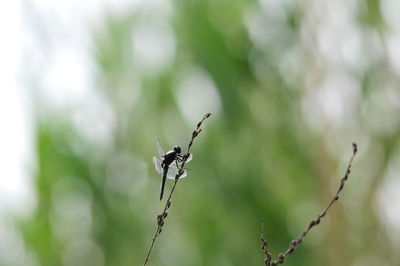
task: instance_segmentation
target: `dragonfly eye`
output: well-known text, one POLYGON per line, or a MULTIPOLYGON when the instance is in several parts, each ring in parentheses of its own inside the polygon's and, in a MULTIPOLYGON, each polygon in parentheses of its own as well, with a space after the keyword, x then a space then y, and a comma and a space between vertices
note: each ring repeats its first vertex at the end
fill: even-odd
POLYGON ((173 149, 177 154, 180 154, 181 152, 181 148, 178 146, 174 146, 173 149))

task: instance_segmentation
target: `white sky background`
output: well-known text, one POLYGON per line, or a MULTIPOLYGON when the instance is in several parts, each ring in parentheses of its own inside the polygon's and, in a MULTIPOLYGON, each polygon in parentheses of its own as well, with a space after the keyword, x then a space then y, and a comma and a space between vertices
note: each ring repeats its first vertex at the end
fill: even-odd
MULTIPOLYGON (((149 2, 140 0, 90 0, 86 1, 74 0, 26 0, 1 2, 0 7, 0 71, 0 157, 1 161, 0 194, 0 217, 6 217, 5 213, 22 214, 33 207, 34 197, 31 187, 32 176, 35 170, 34 145, 34 127, 36 116, 32 113, 35 105, 50 110, 57 109, 69 112, 75 125, 83 135, 88 134, 99 142, 105 142, 110 136, 114 118, 107 101, 97 91, 93 83, 95 71, 91 50, 90 30, 101 27, 107 14, 120 14, 137 9, 149 14, 161 14, 156 10, 162 10, 163 16, 172 9, 168 1, 158 0, 149 2), (99 122, 98 115, 102 115, 103 119, 99 122), (93 135, 94 130, 98 135, 93 135)), ((138 55, 145 64, 150 63, 155 64, 152 55, 146 56, 150 51, 143 51, 138 55)), ((160 58, 169 51, 160 50, 160 58)), ((159 35, 158 43, 164 41, 164 37, 159 35)), ((146 41, 146 33, 142 41, 146 41)))
POLYGON ((0 194, 0 264, 4 263, 7 265, 34 265, 33 260, 30 260, 25 254, 23 245, 21 239, 13 228, 13 224, 10 220, 11 214, 20 214, 29 206, 31 196, 29 166, 33 162, 32 153, 32 130, 30 122, 30 114, 28 105, 23 97, 24 91, 19 81, 19 73, 22 63, 24 28, 22 19, 20 2, 16 1, 8 1, 0 3, 0 74, 0 194))
MULTIPOLYGON (((91 47, 91 30, 102 27, 106 14, 123 14, 128 11, 139 10, 147 14, 156 14, 159 19, 171 11, 170 2, 162 0, 147 1, 137 0, 90 0, 86 1, 74 0, 19 0, 0 3, 0 74, 0 160, 1 164, 0 189, 0 219, 14 215, 26 215, 34 206, 34 193, 32 189, 32 177, 35 171, 34 144, 34 127, 35 121, 34 106, 40 106, 41 110, 61 110, 68 113, 81 134, 100 144, 111 139, 114 115, 106 99, 99 94, 94 84, 96 67, 93 63, 91 47)), ((143 64, 164 64, 163 56, 169 52, 160 47, 159 60, 144 49, 137 56, 143 64)), ((146 43, 147 32, 143 36, 139 34, 137 40, 146 43)), ((165 36, 155 36, 157 43, 163 42, 165 36)), ((156 48, 150 47, 155 52, 156 48)))
MULTIPOLYGON (((33 96, 53 108, 66 108, 72 105, 79 115, 71 115, 78 125, 82 119, 94 118, 93 113, 99 111, 101 113, 108 112, 107 103, 100 97, 95 95, 92 82, 93 67, 90 60, 88 33, 89 26, 101 22, 106 12, 123 12, 128 7, 134 7, 139 1, 101 1, 41 0, 21 1, 1 1, 0 7, 0 174, 0 264, 11 265, 35 265, 35 261, 26 249, 12 222, 13 217, 27 215, 35 204, 35 197, 32 185, 35 171, 34 144, 34 126, 36 117, 33 113, 33 96), (83 109, 87 98, 91 99, 91 110, 83 109), (32 84, 37 84, 40 89, 34 92, 32 84)), ((103 139, 109 135, 109 128, 96 128, 100 132, 98 138, 103 139)), ((106 126, 109 115, 105 115, 106 126)))
POLYGON ((23 49, 24 28, 21 13, 21 7, 19 1, 10 1, 6 4, 1 4, 7 8, 0 7, 0 31, 1 35, 0 58, 0 143, 0 160, 1 164, 0 189, 0 218, 3 211, 9 210, 20 211, 27 202, 27 198, 29 193, 29 179, 28 167, 32 160, 32 131, 30 121, 30 110, 23 97, 24 91, 19 81, 19 72, 21 68, 23 49))

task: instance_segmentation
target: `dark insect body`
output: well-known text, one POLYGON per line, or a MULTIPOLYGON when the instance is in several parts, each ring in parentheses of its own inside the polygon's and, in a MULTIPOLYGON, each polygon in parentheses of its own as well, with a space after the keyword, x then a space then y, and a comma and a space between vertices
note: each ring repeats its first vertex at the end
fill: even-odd
POLYGON ((179 168, 177 163, 182 161, 181 150, 180 146, 175 146, 172 148, 174 149, 169 151, 165 154, 161 165, 163 169, 163 173, 161 185, 160 190, 160 200, 162 200, 164 192, 165 185, 168 171, 169 170, 169 166, 175 161, 177 168, 179 168))

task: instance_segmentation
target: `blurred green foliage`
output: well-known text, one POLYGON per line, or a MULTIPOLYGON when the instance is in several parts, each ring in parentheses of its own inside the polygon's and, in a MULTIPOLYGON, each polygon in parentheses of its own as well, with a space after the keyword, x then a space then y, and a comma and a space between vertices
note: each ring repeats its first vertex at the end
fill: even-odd
MULTIPOLYGON (((316 228, 294 254, 288 258, 286 265, 375 265, 361 263, 359 259, 371 254, 381 259, 390 253, 391 245, 379 223, 378 215, 371 203, 375 195, 376 185, 390 158, 392 149, 399 140, 399 131, 377 137, 360 111, 376 88, 372 85, 390 74, 378 61, 367 66, 365 72, 354 75, 361 85, 361 99, 354 103, 352 117, 344 117, 345 125, 338 136, 329 133, 329 121, 321 121, 322 127, 313 127, 303 113, 304 99, 308 92, 304 74, 314 67, 316 80, 327 71, 315 62, 314 51, 301 40, 300 26, 309 10, 305 3, 287 1, 280 14, 264 13, 256 1, 174 1, 168 15, 149 14, 135 11, 106 17, 104 26, 93 30, 93 57, 98 69, 96 84, 101 95, 107 100, 115 117, 111 142, 99 145, 84 137, 60 111, 46 117, 37 124, 37 149, 38 171, 36 178, 37 207, 32 216, 21 223, 24 238, 37 258, 38 265, 111 266, 142 265, 156 225, 156 217, 164 205, 158 201, 159 177, 153 168, 151 158, 156 152, 155 140, 159 138, 166 148, 176 144, 186 146, 196 122, 189 117, 197 116, 199 120, 205 113, 187 114, 179 99, 179 85, 189 69, 199 69, 214 82, 219 99, 205 99, 200 104, 206 112, 212 103, 220 104, 193 146, 194 159, 189 165, 189 177, 179 183, 165 227, 155 246, 149 265, 262 265, 263 257, 260 247, 260 223, 264 220, 266 236, 275 255, 285 250, 292 239, 302 232, 308 223, 329 200, 351 152, 351 142, 358 141, 361 151, 367 147, 358 131, 370 137, 370 151, 382 149, 383 157, 375 166, 371 183, 366 184, 360 180, 367 169, 360 169, 371 161, 364 158, 364 164, 356 162, 349 186, 345 188, 342 199, 331 211, 324 222, 316 228), (139 26, 163 23, 171 25, 175 40, 175 57, 161 67, 144 68, 132 52, 133 38, 139 26), (264 22, 258 30, 264 45, 256 44, 249 32, 251 13, 264 22), (282 68, 282 63, 294 50, 302 54, 294 58, 294 67, 282 68), (336 157, 329 149, 329 143, 339 143, 336 157), (274 35, 268 28, 275 28, 278 32, 274 35), (360 188, 364 195, 356 196, 360 188)), ((377 1, 367 1, 365 12, 359 14, 362 27, 374 27, 382 21, 377 1)), ((383 265, 399 265, 388 258, 383 265)))

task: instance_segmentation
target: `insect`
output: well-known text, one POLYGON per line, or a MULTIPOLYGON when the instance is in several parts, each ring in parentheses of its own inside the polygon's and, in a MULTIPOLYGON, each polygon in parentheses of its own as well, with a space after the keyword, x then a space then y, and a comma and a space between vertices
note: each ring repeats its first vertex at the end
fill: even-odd
MULTIPOLYGON (((179 163, 183 162, 186 156, 188 156, 186 162, 192 161, 192 154, 182 153, 180 146, 174 146, 169 152, 165 153, 158 139, 157 141, 158 157, 153 157, 153 162, 155 166, 156 171, 162 176, 160 188, 160 200, 162 200, 164 192, 165 183, 167 178, 174 180, 179 172, 180 167, 179 163)), ((187 172, 186 169, 183 169, 183 174, 178 178, 183 178, 187 176, 187 172)))

